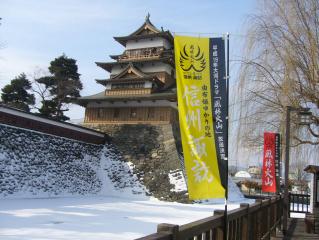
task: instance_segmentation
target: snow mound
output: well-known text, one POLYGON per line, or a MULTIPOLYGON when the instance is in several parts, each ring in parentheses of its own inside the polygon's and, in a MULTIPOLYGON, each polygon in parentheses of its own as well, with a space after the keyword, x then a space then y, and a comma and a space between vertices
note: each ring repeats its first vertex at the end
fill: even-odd
POLYGON ((133 173, 132 164, 126 162, 122 160, 119 154, 115 148, 109 146, 105 146, 101 152, 101 162, 100 169, 98 173, 99 176, 102 181, 103 185, 101 190, 101 194, 110 195, 116 195, 125 193, 127 195, 137 194, 140 195, 144 195, 148 192, 146 188, 139 182, 137 175, 133 173))

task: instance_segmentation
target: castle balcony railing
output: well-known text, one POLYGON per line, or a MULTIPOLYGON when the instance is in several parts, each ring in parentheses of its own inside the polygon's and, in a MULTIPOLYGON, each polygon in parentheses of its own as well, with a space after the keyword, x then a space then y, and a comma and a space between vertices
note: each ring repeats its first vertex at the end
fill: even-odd
POLYGON ((137 49, 127 50, 120 56, 119 56, 118 60, 122 62, 125 61, 137 60, 142 59, 146 59, 159 58, 161 57, 163 52, 164 52, 164 47, 148 47, 150 48, 145 48, 137 49))

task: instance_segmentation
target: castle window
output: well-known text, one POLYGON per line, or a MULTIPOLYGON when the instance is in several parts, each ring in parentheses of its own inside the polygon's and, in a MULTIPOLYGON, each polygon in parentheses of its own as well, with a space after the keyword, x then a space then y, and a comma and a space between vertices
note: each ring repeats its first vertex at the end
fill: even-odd
POLYGON ((137 114, 137 109, 135 108, 131 108, 130 113, 130 117, 132 118, 136 118, 137 114))
POLYGON ((155 115, 155 109, 153 108, 148 108, 148 119, 154 119, 155 115))
POLYGON ((102 118, 103 114, 103 108, 98 108, 97 115, 98 118, 102 118))
POLYGON ((113 114, 113 118, 119 118, 120 110, 121 109, 115 108, 113 114))

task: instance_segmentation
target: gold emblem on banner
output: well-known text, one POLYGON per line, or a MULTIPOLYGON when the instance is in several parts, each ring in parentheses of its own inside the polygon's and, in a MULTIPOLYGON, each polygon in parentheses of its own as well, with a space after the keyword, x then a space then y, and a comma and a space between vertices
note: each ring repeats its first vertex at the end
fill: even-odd
POLYGON ((185 79, 198 80, 202 80, 202 72, 206 67, 206 62, 205 58, 204 53, 198 45, 196 46, 192 44, 189 45, 185 44, 180 52, 180 56, 179 63, 181 68, 184 72, 184 77, 185 79))

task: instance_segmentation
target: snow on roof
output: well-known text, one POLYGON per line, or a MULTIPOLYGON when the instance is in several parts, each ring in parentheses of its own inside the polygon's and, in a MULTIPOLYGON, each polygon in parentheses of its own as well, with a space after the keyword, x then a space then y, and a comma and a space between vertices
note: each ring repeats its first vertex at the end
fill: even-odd
POLYGON ((238 171, 235 175, 235 177, 247 178, 251 178, 251 175, 246 171, 238 171))
MULTIPOLYGON (((46 124, 64 128, 88 134, 93 135, 100 137, 105 137, 106 134, 95 130, 93 129, 83 127, 79 125, 76 125, 71 123, 59 121, 45 117, 36 115, 32 113, 27 112, 14 108, 3 105, 0 105, 0 113, 4 113, 30 120, 41 122, 46 124)), ((8 123, 3 123, 6 124, 8 123)), ((11 125, 13 124, 8 124, 11 125)))

